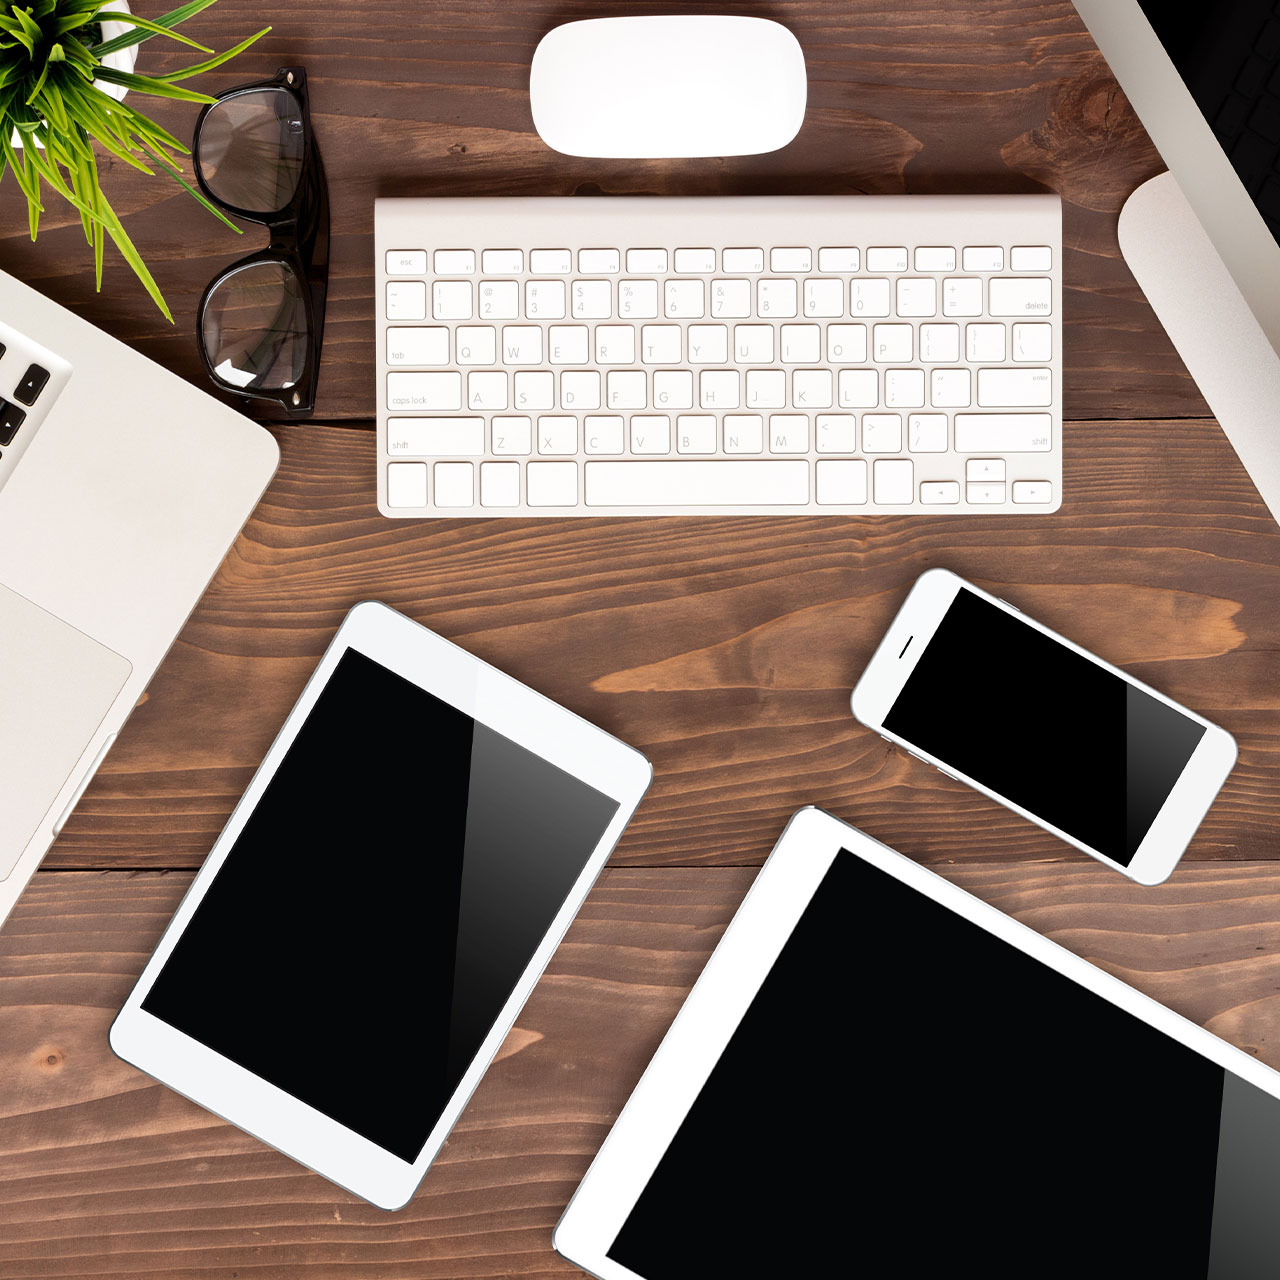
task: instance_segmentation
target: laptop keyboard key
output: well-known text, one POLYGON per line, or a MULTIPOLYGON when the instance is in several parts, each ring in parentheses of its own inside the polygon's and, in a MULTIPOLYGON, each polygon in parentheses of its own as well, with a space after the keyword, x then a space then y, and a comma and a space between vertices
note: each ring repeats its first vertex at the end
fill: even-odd
POLYGON ((34 362, 28 368, 14 393, 15 399, 28 406, 33 405, 48 381, 50 375, 48 371, 34 362))
POLYGON ((25 411, 10 403, 0 400, 0 446, 6 446, 11 443, 18 429, 22 424, 26 416, 25 411))

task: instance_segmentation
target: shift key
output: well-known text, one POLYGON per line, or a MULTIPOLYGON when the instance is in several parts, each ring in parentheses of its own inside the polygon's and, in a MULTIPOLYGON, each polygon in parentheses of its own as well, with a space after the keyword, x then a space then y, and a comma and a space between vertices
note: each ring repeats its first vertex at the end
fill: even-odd
POLYGON ((1049 452, 1052 447, 1052 419, 1050 414, 960 414, 955 415, 955 449, 957 453, 974 454, 1001 454, 1031 452, 1049 452))

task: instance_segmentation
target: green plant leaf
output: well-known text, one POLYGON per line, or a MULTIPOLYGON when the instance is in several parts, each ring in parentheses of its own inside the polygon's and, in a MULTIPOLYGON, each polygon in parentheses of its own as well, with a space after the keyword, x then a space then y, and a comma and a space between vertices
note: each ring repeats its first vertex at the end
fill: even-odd
MULTIPOLYGON (((159 22, 146 19, 134 14, 122 11, 102 10, 96 16, 95 20, 102 22, 114 21, 130 25, 151 35, 161 34, 203 52, 211 53, 212 49, 179 32, 159 22)), ((96 53, 99 46, 91 51, 96 53)))
POLYGON ((204 208, 237 234, 243 234, 242 229, 234 223, 219 209, 207 199, 199 189, 188 183, 177 167, 166 157, 159 155, 150 155, 159 168, 176 182, 204 208))
POLYGON ((159 81, 169 83, 192 77, 216 68, 242 52, 273 29, 268 26, 231 48, 203 62, 186 67, 176 71, 157 75, 153 78, 159 81))
POLYGON ((118 71, 105 67, 99 67, 97 77, 100 81, 120 85, 138 92, 156 96, 201 103, 211 103, 215 101, 213 97, 175 86, 151 77, 118 71))
MULTIPOLYGON (((90 51, 97 57, 101 58, 109 54, 140 43, 152 37, 153 32, 135 29, 94 46, 90 51)), ((213 4, 216 0, 193 0, 155 20, 157 26, 168 28, 174 27, 213 4)))

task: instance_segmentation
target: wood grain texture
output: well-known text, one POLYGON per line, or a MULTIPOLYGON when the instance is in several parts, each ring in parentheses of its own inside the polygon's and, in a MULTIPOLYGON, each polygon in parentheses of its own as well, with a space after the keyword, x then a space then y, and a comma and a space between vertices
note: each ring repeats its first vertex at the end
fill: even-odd
MULTIPOLYGON (((1115 233, 1117 211, 1131 190, 1164 167, 1068 0, 1000 0, 992 4, 818 0, 768 4, 660 0, 640 7, 644 12, 731 11, 773 15, 794 30, 807 56, 810 95, 805 124, 794 142, 777 154, 710 161, 600 161, 563 157, 544 147, 533 128, 527 93, 528 65, 539 37, 559 22, 620 11, 607 0, 508 4, 493 0, 460 6, 435 0, 313 0, 289 7, 249 0, 224 0, 183 29, 219 47, 270 22, 275 29, 234 64, 196 82, 209 93, 267 76, 287 62, 307 65, 314 123, 329 177, 333 214, 332 265, 318 414, 325 419, 373 417, 372 210, 376 196, 1014 192, 1056 191, 1064 198, 1065 411, 1075 418, 1203 415, 1203 402, 1120 258, 1115 233)), ((94 296, 91 261, 75 216, 51 205, 38 243, 28 242, 20 197, 12 181, 0 185, 0 265, 167 366, 203 385, 193 339, 195 306, 206 283, 222 268, 266 241, 252 224, 241 238, 194 206, 177 187, 107 161, 102 182, 169 301, 177 324, 168 327, 112 252, 104 295, 94 296)), ((145 108, 182 140, 190 138, 197 108, 150 100, 145 108)), ((164 72, 188 60, 156 41, 144 45, 138 69, 164 72)), ((158 17, 169 0, 137 0, 139 14, 158 17)))
POLYGON ((972 856, 1075 861, 1079 856, 1053 837, 890 746, 851 719, 848 694, 912 581, 937 564, 973 579, 1228 728, 1241 742, 1241 762, 1192 845, 1191 858, 1274 858, 1280 799, 1275 763, 1280 751, 1280 532, 1212 421, 1073 422, 1066 444, 1066 506, 1054 517, 741 518, 609 520, 384 521, 373 506, 373 434, 313 424, 282 429, 283 465, 268 493, 48 857, 53 867, 194 867, 203 859, 346 610, 365 597, 383 600, 637 746, 655 763, 656 782, 615 855, 621 864, 742 864, 762 861, 790 812, 816 802, 914 857, 934 861, 972 856))
MULTIPOLYGON (((594 890, 416 1198, 400 1213, 386 1214, 341 1191, 114 1059, 106 1045, 107 1027, 189 883, 189 874, 40 873, 0 937, 0 1271, 6 1280, 96 1280, 111 1277, 199 1280, 413 1280, 578 1274, 550 1250, 551 1229, 747 889, 753 870, 689 868, 608 870, 594 890)), ((1280 876, 1273 864, 1184 865, 1166 885, 1146 890, 1090 863, 1078 866, 969 865, 943 869, 947 877, 1272 1065, 1280 1063, 1280 876)))

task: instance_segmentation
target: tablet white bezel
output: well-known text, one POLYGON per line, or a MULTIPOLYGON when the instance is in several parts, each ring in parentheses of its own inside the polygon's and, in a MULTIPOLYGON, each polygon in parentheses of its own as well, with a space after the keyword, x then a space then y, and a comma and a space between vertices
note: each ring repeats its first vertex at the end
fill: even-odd
MULTIPOLYGON (((1225 730, 1021 612, 1004 601, 945 569, 932 569, 918 578, 850 696, 853 716, 883 737, 906 748, 910 753, 1001 804, 1129 878, 1146 885, 1158 884, 1170 875, 1237 760, 1236 742, 1225 730), (1122 864, 963 772, 958 767, 886 728, 884 721, 960 589, 966 589, 1027 626, 1043 634, 1204 727, 1204 733, 1128 864, 1122 864)), ((1008 697, 1035 700, 1036 689, 1010 689, 1008 697)))
MULTIPOLYGON (((791 819, 595 1159, 556 1228, 553 1241, 559 1254, 602 1280, 663 1280, 660 1275, 645 1277, 606 1257, 607 1252, 834 858, 845 849, 1280 1100, 1280 1074, 940 876, 820 810, 807 807, 791 819)), ((1133 1079, 1127 1087, 1139 1098, 1142 1081, 1133 1079)), ((857 928, 857 915, 850 915, 850 928, 857 928)))
MULTIPOLYGON (((165 1084, 341 1186, 383 1208, 399 1208, 410 1200, 603 866, 653 777, 650 764, 639 752, 388 607, 368 601, 353 608, 340 627, 183 900, 112 1027, 109 1041, 116 1054, 165 1084), (618 802, 618 808, 414 1162, 399 1158, 144 1011, 141 1004, 338 663, 349 649, 357 650, 618 802)), ((375 742, 357 744, 360 750, 379 750, 375 742)))

